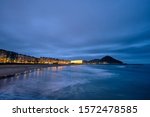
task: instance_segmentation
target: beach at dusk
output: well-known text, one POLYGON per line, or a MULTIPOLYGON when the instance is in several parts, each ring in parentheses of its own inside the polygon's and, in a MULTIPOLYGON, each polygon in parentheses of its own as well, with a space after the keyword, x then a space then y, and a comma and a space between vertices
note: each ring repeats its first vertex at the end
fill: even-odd
POLYGON ((3 78, 7 78, 17 75, 31 72, 33 69, 40 69, 46 67, 57 66, 55 65, 0 65, 0 79, 3 78))
POLYGON ((150 95, 149 92, 150 88, 150 84, 149 73, 150 65, 71 65, 69 66, 59 66, 43 67, 39 69, 32 69, 32 72, 16 75, 15 76, 3 79, 0 79, 0 99, 7 100, 45 100, 146 100, 150 99, 150 95))
POLYGON ((150 116, 150 107, 149 109, 150 101, 150 0, 0 0, 0 105, 0 110, 1 116, 8 117, 79 117, 97 117, 101 116, 106 117, 145 117, 150 116))
POLYGON ((150 0, 72 0, 28 0, 0 0, 0 100, 150 100, 150 21, 150 0))

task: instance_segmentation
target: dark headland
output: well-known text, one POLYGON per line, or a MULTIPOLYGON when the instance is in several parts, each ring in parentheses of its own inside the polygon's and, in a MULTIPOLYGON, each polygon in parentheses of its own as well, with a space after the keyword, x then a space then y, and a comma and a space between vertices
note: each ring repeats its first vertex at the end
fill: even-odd
POLYGON ((88 63, 93 64, 123 64, 125 63, 121 61, 114 58, 110 56, 106 56, 100 59, 95 59, 88 61, 88 63))

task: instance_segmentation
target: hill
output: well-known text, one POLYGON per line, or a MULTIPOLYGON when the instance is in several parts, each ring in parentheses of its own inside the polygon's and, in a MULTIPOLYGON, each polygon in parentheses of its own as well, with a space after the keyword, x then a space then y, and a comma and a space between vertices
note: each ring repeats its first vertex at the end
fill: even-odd
POLYGON ((123 64, 123 62, 114 58, 110 56, 106 56, 100 59, 94 59, 89 61, 89 63, 94 64, 123 64))

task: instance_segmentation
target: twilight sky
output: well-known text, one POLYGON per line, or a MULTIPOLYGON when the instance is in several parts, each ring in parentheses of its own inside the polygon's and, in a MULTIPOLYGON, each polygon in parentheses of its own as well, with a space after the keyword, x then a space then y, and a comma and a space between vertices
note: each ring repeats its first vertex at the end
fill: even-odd
POLYGON ((128 63, 150 63, 150 0, 0 0, 0 48, 18 52, 23 54, 32 55, 38 57, 42 56, 51 57, 61 58, 66 59, 87 59, 100 58, 106 55, 110 55, 117 58, 122 60, 128 63))

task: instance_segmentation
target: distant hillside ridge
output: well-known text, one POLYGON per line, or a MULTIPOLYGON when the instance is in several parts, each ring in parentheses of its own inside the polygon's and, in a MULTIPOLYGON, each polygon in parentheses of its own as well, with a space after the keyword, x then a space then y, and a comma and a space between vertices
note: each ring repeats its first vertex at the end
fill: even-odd
POLYGON ((106 56, 100 59, 94 59, 89 61, 89 63, 90 63, 93 64, 91 63, 96 64, 125 64, 123 62, 114 58, 110 56, 106 56))

